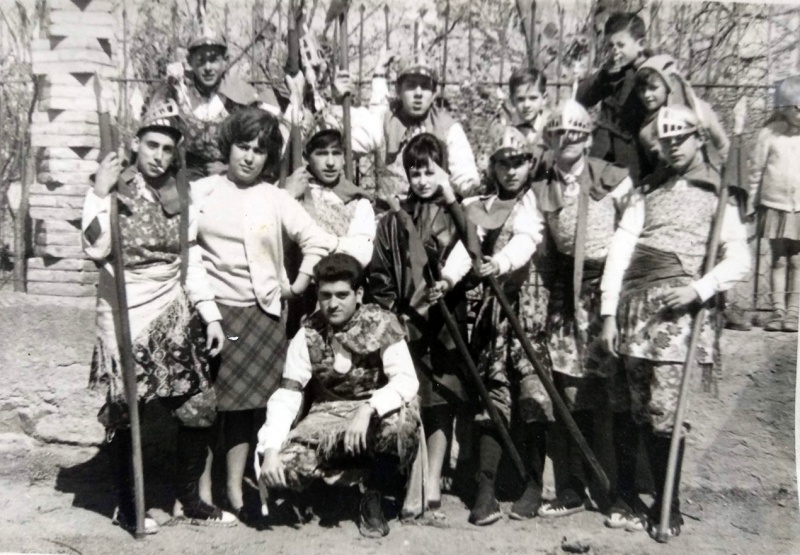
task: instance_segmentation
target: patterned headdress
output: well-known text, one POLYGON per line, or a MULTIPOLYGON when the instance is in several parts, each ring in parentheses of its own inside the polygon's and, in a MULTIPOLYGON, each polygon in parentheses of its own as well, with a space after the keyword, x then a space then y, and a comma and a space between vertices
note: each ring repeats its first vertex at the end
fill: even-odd
POLYGON ((517 128, 510 126, 499 126, 493 130, 493 148, 490 157, 491 162, 501 161, 520 156, 532 157, 532 153, 527 150, 527 142, 525 137, 517 128))
POLYGON ((545 125, 544 129, 546 133, 553 133, 558 131, 575 132, 584 133, 588 134, 592 132, 593 125, 591 117, 587 111, 580 103, 573 99, 569 99, 558 107, 552 112, 545 125))
POLYGON ((175 137, 176 143, 182 139, 183 133, 181 127, 180 111, 178 106, 175 101, 171 99, 151 105, 148 107, 141 121, 137 134, 138 135, 150 130, 157 130, 165 132, 175 137))
POLYGON ((399 83, 402 78, 413 75, 427 77, 431 79, 435 85, 438 83, 438 75, 434 65, 429 63, 422 49, 420 49, 415 57, 403 64, 397 76, 397 82, 399 83))
POLYGON ((691 134, 698 132, 700 128, 700 123, 695 111, 688 107, 677 105, 675 106, 666 106, 661 108, 658 113, 657 122, 658 138, 663 139, 691 134))

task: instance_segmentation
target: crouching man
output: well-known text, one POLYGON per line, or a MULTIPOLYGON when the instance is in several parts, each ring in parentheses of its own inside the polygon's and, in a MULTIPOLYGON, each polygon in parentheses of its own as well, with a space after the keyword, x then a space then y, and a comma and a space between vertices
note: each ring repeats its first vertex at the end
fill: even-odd
POLYGON ((320 260, 314 270, 320 309, 307 318, 290 344, 280 387, 268 401, 266 422, 259 433, 257 451, 264 456, 260 479, 269 487, 302 490, 318 477, 330 484, 348 485, 361 484, 364 492, 360 507, 359 532, 366 537, 381 537, 388 534, 389 528, 381 508, 382 488, 396 472, 410 468, 418 449, 419 412, 414 400, 418 389, 418 381, 404 337, 404 328, 393 313, 371 304, 361 304, 363 269, 353 256, 337 252, 320 260), (308 415, 290 432, 291 425, 302 408, 303 392, 308 385, 312 398, 308 415))

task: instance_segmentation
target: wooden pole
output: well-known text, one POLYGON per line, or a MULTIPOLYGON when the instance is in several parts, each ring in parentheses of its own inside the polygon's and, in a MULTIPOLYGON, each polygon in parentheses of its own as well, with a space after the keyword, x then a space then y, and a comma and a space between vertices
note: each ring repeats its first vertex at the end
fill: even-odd
MULTIPOLYGON (((710 86, 712 78, 712 71, 715 64, 713 63, 714 57, 714 53, 716 50, 715 40, 719 30, 719 19, 720 21, 719 13, 711 15, 710 10, 715 9, 718 11, 718 6, 713 3, 708 3, 709 16, 714 22, 714 31, 710 39, 708 56, 706 58, 706 84, 710 86)), ((706 86, 706 93, 707 95, 710 87, 706 86)))
MULTIPOLYGON (((128 307, 122 239, 118 211, 118 201, 116 192, 111 192, 110 197, 110 212, 109 217, 111 241, 111 261, 113 269, 117 308, 113 315, 115 319, 115 329, 128 409, 131 433, 134 498, 136 522, 135 537, 142 540, 145 536, 145 512, 144 481, 137 381, 133 353, 128 307)), ((111 125, 108 107, 104 100, 99 76, 95 74, 95 91, 98 107, 98 119, 101 143, 100 161, 109 153, 119 151, 111 125)))
POLYGON ((469 5, 468 22, 468 72, 471 80, 473 73, 473 58, 474 54, 473 31, 474 24, 473 19, 474 14, 473 13, 471 1, 469 5))
POLYGON ((442 79, 441 92, 441 99, 445 98, 447 78, 447 67, 448 45, 449 26, 450 14, 450 0, 446 0, 446 5, 444 15, 444 30, 443 45, 442 68, 441 81, 442 79))
POLYGON ((693 74, 694 48, 694 42, 695 26, 693 23, 693 5, 684 5, 684 7, 688 12, 688 21, 686 22, 689 26, 688 45, 688 53, 686 75, 686 79, 688 83, 691 83, 693 74))
POLYGON ((174 0, 171 7, 171 45, 170 45, 173 57, 177 60, 177 54, 179 46, 179 33, 178 28, 179 24, 178 15, 178 0, 174 0))
POLYGON ((363 69, 364 47, 364 32, 365 10, 364 4, 362 3, 359 9, 359 42, 358 53, 359 57, 358 66, 358 98, 359 104, 361 104, 363 80, 363 69))
MULTIPOLYGON (((352 98, 350 94, 346 94, 342 100, 343 116, 343 135, 345 155, 345 177, 352 182, 354 176, 353 171, 353 158, 351 128, 351 110, 352 98)), ((339 16, 340 64, 340 70, 349 72, 348 31, 348 24, 347 22, 348 12, 346 11, 339 16)))
POLYGON ((557 82, 556 91, 556 104, 560 103, 561 80, 562 64, 563 37, 564 31, 564 10, 560 3, 558 3, 559 26, 559 30, 557 48, 556 71, 556 78, 557 82))
POLYGON ((127 83, 129 63, 128 48, 128 28, 127 5, 127 0, 122 0, 122 6, 123 46, 122 52, 123 58, 123 76, 126 80, 119 83, 122 90, 121 120, 127 125, 129 119, 128 116, 128 83, 127 83))
POLYGON ((385 35, 385 45, 388 51, 390 48, 390 34, 391 30, 390 29, 389 16, 390 10, 388 4, 384 4, 384 13, 385 35))
MULTIPOLYGON (((257 30, 256 30, 258 14, 258 0, 255 0, 251 10, 251 40, 253 45, 255 44, 257 35, 257 30)), ((255 48, 251 48, 249 52, 249 58, 250 66, 249 71, 250 77, 250 81, 255 81, 256 73, 255 48)))

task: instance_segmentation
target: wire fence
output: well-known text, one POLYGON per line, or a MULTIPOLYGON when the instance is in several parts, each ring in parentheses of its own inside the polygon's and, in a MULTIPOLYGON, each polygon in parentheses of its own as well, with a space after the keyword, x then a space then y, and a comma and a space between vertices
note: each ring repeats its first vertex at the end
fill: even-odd
MULTIPOLYGON (((731 108, 742 95, 748 98, 749 118, 745 139, 748 145, 769 114, 774 83, 791 74, 800 72, 800 7, 789 4, 739 4, 723 2, 671 2, 655 0, 618 0, 610 3, 586 0, 532 2, 527 7, 509 0, 435 0, 424 9, 368 0, 352 3, 349 14, 349 67, 358 87, 357 104, 366 102, 371 92, 370 79, 381 46, 388 46, 402 59, 421 49, 439 68, 443 82, 441 100, 462 123, 480 164, 487 159, 486 131, 504 107, 497 89, 503 89, 513 68, 531 63, 547 74, 549 100, 552 105, 567 98, 575 82, 603 58, 601 28, 611 10, 637 11, 648 24, 647 46, 653 52, 671 54, 699 95, 711 104, 728 130, 732 125, 731 108)), ((116 0, 114 12, 120 25, 114 52, 119 66, 119 121, 123 129, 132 130, 148 88, 163 78, 169 62, 186 60, 185 44, 201 30, 201 18, 228 37, 230 63, 229 72, 258 86, 282 90, 289 0, 241 0, 237 3, 208 0, 116 0)), ((11 184, 20 181, 27 144, 27 120, 33 93, 27 44, 39 29, 44 1, 39 0, 36 12, 23 16, 0 6, 0 98, 0 285, 14 260, 14 230, 26 232, 10 208, 11 184)), ((306 11, 309 30, 317 38, 322 51, 332 57, 335 47, 334 26, 325 25, 326 0, 307 0, 306 11)), ((768 307, 766 251, 756 300, 752 301, 753 280, 736 288, 735 303, 748 309, 768 307)), ((358 174, 363 186, 374 185, 371 158, 361 157, 358 174)))

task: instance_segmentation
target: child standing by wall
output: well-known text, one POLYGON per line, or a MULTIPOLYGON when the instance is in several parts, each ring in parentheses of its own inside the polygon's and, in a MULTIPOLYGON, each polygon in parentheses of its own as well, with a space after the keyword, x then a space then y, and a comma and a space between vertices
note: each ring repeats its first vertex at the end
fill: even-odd
MULTIPOLYGON (((726 206, 721 233, 720 260, 709 274, 702 274, 721 181, 717 170, 705 162, 699 133, 699 120, 693 111, 683 106, 661 108, 658 118, 659 139, 672 173, 657 181, 655 176, 634 193, 611 244, 602 280, 603 341, 610 353, 621 356, 629 381, 633 419, 640 425, 656 489, 655 501, 649 513, 651 535, 655 535, 663 496, 674 419, 694 315, 703 303, 711 301, 717 293, 728 289, 748 273, 750 262, 746 231, 735 205, 726 206)), ((714 336, 710 318, 706 318, 697 348, 697 364, 713 364, 714 336)), ((682 523, 678 496, 684 440, 681 439, 669 529, 670 536, 679 535, 682 523)))
POLYGON ((509 97, 513 110, 510 124, 521 132, 525 140, 525 149, 535 155, 536 160, 540 159, 544 147, 543 142, 543 130, 549 113, 546 108, 547 98, 546 86, 547 82, 546 76, 536 68, 516 68, 509 79, 509 97))
POLYGON ((779 83, 775 92, 775 114, 759 133, 750 163, 751 170, 749 180, 752 203, 748 216, 758 210, 757 237, 769 239, 772 256, 771 276, 773 316, 765 326, 764 330, 796 332, 798 328, 798 304, 800 300, 800 185, 797 181, 800 169, 800 76, 792 76, 779 83))

